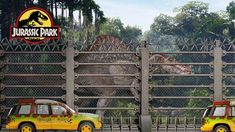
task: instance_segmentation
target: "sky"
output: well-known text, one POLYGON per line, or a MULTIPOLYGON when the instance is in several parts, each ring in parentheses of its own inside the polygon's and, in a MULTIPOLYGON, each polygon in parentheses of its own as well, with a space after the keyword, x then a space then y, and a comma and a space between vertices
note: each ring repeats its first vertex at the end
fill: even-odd
MULTIPOLYGON (((149 30, 150 26, 153 22, 155 17, 159 15, 161 13, 173 16, 175 15, 173 11, 176 7, 179 7, 184 5, 190 1, 192 0, 95 0, 95 2, 102 8, 100 9, 104 11, 105 16, 111 18, 118 18, 123 22, 125 26, 129 25, 132 26, 136 26, 140 28, 144 31, 145 31, 149 30)), ((232 0, 199 0, 206 3, 209 3, 209 10, 210 12, 214 12, 222 10, 226 10, 226 8, 232 0)))

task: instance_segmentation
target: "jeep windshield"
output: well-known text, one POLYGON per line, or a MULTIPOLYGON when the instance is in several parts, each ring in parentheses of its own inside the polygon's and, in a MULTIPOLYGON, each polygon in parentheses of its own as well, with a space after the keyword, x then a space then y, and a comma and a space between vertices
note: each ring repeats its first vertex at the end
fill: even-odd
POLYGON ((203 118, 209 116, 225 116, 226 112, 226 107, 224 106, 217 106, 213 107, 208 107, 205 111, 203 115, 203 118))
POLYGON ((208 107, 205 111, 203 115, 203 118, 209 116, 209 115, 211 111, 212 107, 208 107))
POLYGON ((10 110, 8 114, 8 116, 11 115, 15 114, 17 107, 17 105, 14 105, 10 110))
POLYGON ((69 109, 69 111, 73 114, 77 113, 74 111, 76 110, 74 110, 65 104, 64 104, 67 109, 69 109))

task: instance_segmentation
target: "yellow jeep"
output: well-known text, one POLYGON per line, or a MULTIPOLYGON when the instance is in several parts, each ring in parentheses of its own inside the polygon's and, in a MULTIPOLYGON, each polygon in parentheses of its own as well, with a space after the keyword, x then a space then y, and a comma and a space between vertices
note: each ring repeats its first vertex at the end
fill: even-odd
POLYGON ((212 105, 207 108, 203 116, 202 120, 202 124, 201 131, 204 132, 235 132, 235 102, 225 101, 214 101, 212 105))
POLYGON ((37 130, 78 130, 81 132, 93 132, 94 129, 100 129, 102 126, 101 119, 97 114, 83 113, 78 113, 76 112, 65 104, 53 100, 37 99, 23 99, 18 101, 18 104, 11 108, 10 113, 9 111, 8 119, 6 127, 8 129, 18 129, 22 132, 34 132, 37 130))

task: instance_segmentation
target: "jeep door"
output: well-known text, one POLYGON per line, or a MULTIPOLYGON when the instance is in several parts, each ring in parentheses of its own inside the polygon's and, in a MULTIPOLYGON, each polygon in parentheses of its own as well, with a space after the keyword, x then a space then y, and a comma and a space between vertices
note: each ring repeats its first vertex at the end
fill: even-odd
POLYGON ((231 130, 231 131, 235 131, 235 106, 230 106, 229 109, 230 113, 229 111, 229 115, 228 119, 231 119, 227 121, 229 121, 228 124, 231 130))
POLYGON ((51 123, 51 119, 49 107, 47 104, 37 104, 36 107, 36 114, 33 116, 35 120, 35 124, 38 130, 39 129, 52 129, 51 123))
POLYGON ((63 106, 59 104, 53 104, 51 105, 52 115, 51 117, 52 121, 52 128, 55 129, 73 130, 77 129, 77 125, 75 129, 73 126, 72 115, 68 114, 71 113, 63 106))

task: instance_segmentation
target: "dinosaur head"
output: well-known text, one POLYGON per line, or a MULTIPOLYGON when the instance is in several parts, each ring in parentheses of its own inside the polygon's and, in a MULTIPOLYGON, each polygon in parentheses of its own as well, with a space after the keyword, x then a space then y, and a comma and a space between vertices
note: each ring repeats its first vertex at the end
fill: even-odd
POLYGON ((180 62, 176 61, 174 57, 167 56, 158 54, 155 55, 153 55, 150 59, 151 62, 155 62, 164 63, 158 66, 160 67, 160 68, 165 71, 169 73, 176 74, 191 74, 192 72, 192 67, 189 65, 176 64, 178 63, 180 62), (157 58, 157 62, 156 60, 157 58), (171 64, 172 62, 173 64, 171 64), (177 63, 175 64, 173 63, 177 63), (164 64, 165 63, 167 64, 164 64))
POLYGON ((38 24, 43 25, 43 22, 42 21, 45 21, 48 20, 48 17, 44 15, 40 11, 36 11, 31 13, 29 18, 30 20, 33 20, 38 23, 38 24), (42 20, 42 21, 41 20, 42 20))

